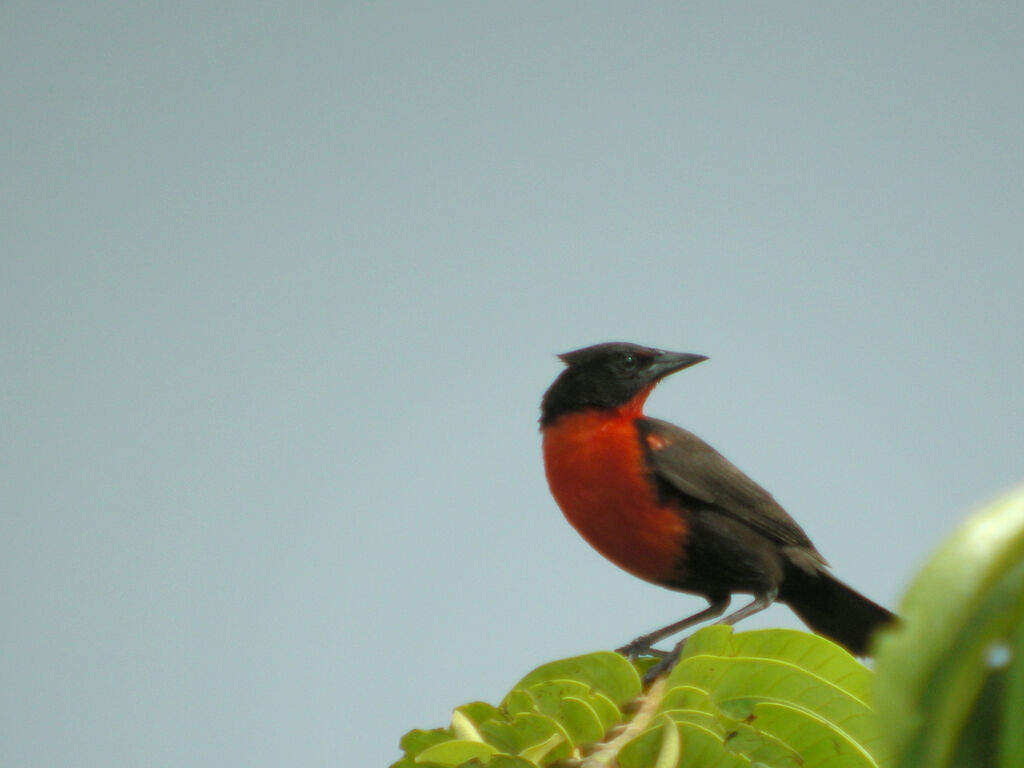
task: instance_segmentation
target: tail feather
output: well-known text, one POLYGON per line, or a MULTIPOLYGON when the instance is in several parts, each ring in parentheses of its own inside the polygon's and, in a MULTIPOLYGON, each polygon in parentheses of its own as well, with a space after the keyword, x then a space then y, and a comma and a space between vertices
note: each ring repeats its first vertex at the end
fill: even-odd
POLYGON ((876 630, 897 620, 895 615, 857 592, 825 571, 819 571, 813 574, 794 567, 787 575, 779 597, 780 601, 785 603, 815 632, 829 638, 843 646, 853 654, 861 656, 868 654, 870 638, 876 630))

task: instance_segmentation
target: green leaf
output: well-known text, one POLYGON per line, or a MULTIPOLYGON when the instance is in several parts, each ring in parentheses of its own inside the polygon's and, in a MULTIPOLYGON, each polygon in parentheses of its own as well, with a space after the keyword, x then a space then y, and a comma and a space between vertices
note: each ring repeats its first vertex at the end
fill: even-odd
MULTIPOLYGON (((1005 694, 1006 684, 1005 670, 1000 669, 986 678, 972 710, 964 725, 963 730, 959 733, 950 764, 951 768, 976 768, 980 766, 998 766, 997 755, 999 747, 1000 712, 1005 694)), ((1021 727, 1018 721, 1011 729, 1015 731, 1021 727)), ((1009 765, 1021 766, 1020 762, 1009 765)))
POLYGON ((675 681, 709 691, 711 700, 727 716, 738 721, 749 718, 758 702, 776 701, 817 713, 822 719, 829 721, 858 741, 873 740, 877 737, 877 728, 871 711, 865 702, 858 700, 831 682, 791 664, 766 658, 697 656, 684 660, 673 670, 668 681, 670 685, 675 681))
POLYGON ((716 711, 707 690, 689 685, 678 685, 668 690, 662 698, 658 708, 659 711, 666 711, 676 709, 693 709, 711 713, 716 711))
MULTIPOLYGON (((619 768, 661 768, 665 766, 685 768, 748 768, 753 764, 745 756, 728 752, 723 739, 714 726, 708 727, 706 719, 703 723, 688 718, 677 712, 670 712, 659 718, 652 727, 632 740, 621 749, 618 760, 619 768)), ((696 713, 698 720, 703 720, 703 713, 696 713)))
MULTIPOLYGON (((561 742, 569 743, 569 736, 556 721, 549 717, 531 712, 516 714, 510 722, 493 720, 480 724, 479 729, 487 743, 495 746, 502 752, 515 755, 547 742, 556 733, 561 742)), ((568 755, 569 750, 567 747, 564 751, 568 755)))
POLYGON ((605 729, 599 716, 593 707, 582 698, 589 695, 590 689, 584 684, 569 680, 555 680, 531 686, 528 692, 534 700, 538 712, 552 718, 562 725, 575 745, 590 743, 599 739, 604 735, 605 729))
POLYGON ((1020 727, 1024 720, 1024 619, 1017 622, 1011 650, 1010 664, 1005 675, 1007 679, 1004 710, 1001 722, 1001 739, 999 757, 999 765, 1004 768, 1024 765, 1024 728, 1020 727))
POLYGON ((534 707, 534 702, 530 695, 524 690, 514 689, 505 695, 500 708, 511 715, 532 711, 534 707))
POLYGON ((562 725, 574 745, 585 744, 599 740, 605 734, 599 718, 592 708, 585 702, 580 699, 569 697, 557 703, 552 707, 552 711, 546 713, 562 725))
POLYGON ((710 625, 699 630, 687 638, 680 655, 680 660, 697 655, 728 655, 732 644, 733 636, 732 627, 724 625, 710 625))
POLYGON ((398 761, 392 764, 389 768, 447 768, 449 767, 436 763, 427 762, 421 763, 417 762, 415 758, 405 756, 398 761))
POLYGON ((731 648, 733 655, 757 658, 769 658, 777 661, 790 663, 803 669, 839 688, 860 701, 866 702, 870 699, 873 680, 872 672, 840 646, 821 636, 805 632, 787 629, 757 630, 735 634, 732 639, 731 648))
POLYGON ((877 720, 867 702, 872 673, 837 645, 813 635, 789 630, 765 630, 732 635, 727 627, 715 627, 697 632, 686 646, 687 652, 665 680, 667 689, 658 708, 687 728, 698 728, 696 742, 702 744, 713 734, 716 747, 706 746, 701 749, 714 751, 719 746, 731 755, 775 765, 810 768, 815 765, 875 766, 883 764, 887 753, 878 728, 877 720))
POLYGON ((553 701, 560 701, 570 697, 582 700, 593 710, 599 721, 602 733, 613 725, 621 721, 622 715, 619 709, 609 697, 584 683, 573 680, 553 680, 531 686, 528 692, 537 710, 546 714, 551 714, 545 708, 553 701))
POLYGON ((994 642, 1010 640, 1024 613, 1024 489, 1018 489, 971 517, 931 558, 902 601, 900 625, 879 637, 877 660, 877 704, 882 725, 895 750, 897 768, 946 765, 953 753, 960 735, 991 670, 987 655, 994 642))
POLYGON ((624 745, 619 752, 617 761, 619 768, 652 768, 661 748, 664 723, 656 727, 645 731, 624 745))
POLYGON ((554 759, 553 751, 558 747, 568 743, 563 735, 559 733, 554 733, 549 737, 543 741, 533 745, 523 750, 520 754, 523 758, 535 763, 539 764, 543 761, 546 763, 554 759), (544 760, 550 756, 550 759, 544 760))
POLYGON ((664 711, 662 714, 678 724, 683 723, 692 723, 720 733, 724 733, 721 718, 709 712, 693 709, 670 709, 664 711))
POLYGON ((497 749, 487 744, 475 741, 453 740, 435 745, 426 749, 415 758, 415 763, 434 763, 445 766, 457 766, 474 759, 483 762, 496 753, 497 749))
POLYGON ((762 702, 755 706, 749 725, 769 735, 801 758, 802 764, 806 768, 826 765, 830 768, 877 768, 883 764, 875 759, 866 749, 846 732, 836 727, 826 719, 803 709, 776 702, 762 702))
POLYGON ((722 738, 715 732, 694 723, 683 722, 677 725, 682 740, 682 756, 678 764, 679 768, 749 768, 751 764, 750 760, 742 755, 729 753, 725 749, 722 738))
POLYGON ((453 736, 451 731, 447 729, 440 729, 424 730, 414 729, 405 734, 400 741, 400 747, 409 757, 417 757, 423 750, 436 744, 451 740, 453 736))
POLYGON ((521 757, 502 754, 497 754, 490 759, 486 764, 486 768, 536 768, 536 763, 521 757))
POLYGON ((773 735, 755 728, 745 723, 740 723, 725 736, 724 744, 727 751, 744 755, 754 763, 760 763, 777 768, 799 768, 804 765, 804 759, 791 747, 773 735))
POLYGON ((451 728, 455 738, 459 740, 468 740, 482 742, 483 739, 472 720, 459 708, 453 711, 451 722, 451 728))
POLYGON ((792 630, 763 630, 741 633, 730 636, 728 627, 710 627, 716 631, 713 636, 706 635, 707 629, 696 633, 686 645, 687 651, 668 678, 668 687, 673 688, 686 682, 685 662, 691 658, 742 659, 755 662, 765 660, 802 670, 832 687, 865 704, 869 700, 872 673, 838 645, 816 635, 792 630), (710 642, 702 642, 708 636, 713 642, 713 649, 710 642))
POLYGON ((488 720, 502 717, 501 711, 492 705, 483 702, 475 701, 457 707, 455 711, 461 713, 471 721, 474 725, 478 725, 488 720))
POLYGON ((634 667, 621 655, 611 652, 598 652, 549 663, 535 669, 514 686, 514 689, 526 690, 539 683, 557 680, 572 680, 583 683, 609 697, 618 707, 633 698, 640 692, 641 686, 639 677, 634 667))
POLYGON ((679 731, 675 723, 665 719, 662 728, 662 739, 658 754, 652 768, 676 768, 680 759, 680 744, 679 731))
POLYGON ((581 697, 590 704, 598 715, 605 731, 622 721, 623 716, 619 709, 609 697, 599 691, 591 690, 590 694, 585 697, 581 697))

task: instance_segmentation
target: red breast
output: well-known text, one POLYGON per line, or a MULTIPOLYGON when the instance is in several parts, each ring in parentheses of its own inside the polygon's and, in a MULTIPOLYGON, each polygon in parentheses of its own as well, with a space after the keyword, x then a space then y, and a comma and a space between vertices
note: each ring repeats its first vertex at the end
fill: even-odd
POLYGON ((649 473, 635 422, 637 409, 587 410, 564 414, 543 429, 543 449, 547 479, 552 494, 570 523, 595 549, 620 567, 645 580, 662 584, 672 581, 687 531, 684 521, 675 510, 671 501, 660 503, 649 473))

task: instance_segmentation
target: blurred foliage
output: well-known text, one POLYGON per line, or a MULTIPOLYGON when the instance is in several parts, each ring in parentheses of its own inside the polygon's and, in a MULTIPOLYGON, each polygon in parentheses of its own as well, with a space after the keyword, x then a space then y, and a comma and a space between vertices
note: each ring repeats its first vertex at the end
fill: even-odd
POLYGON ((643 658, 634 664, 615 653, 600 652, 548 663, 527 674, 496 707, 477 701, 454 709, 449 728, 411 731, 400 741, 404 756, 391 768, 602 768, 961 768, 1024 768, 1024 491, 1019 491, 973 516, 935 555, 908 592, 900 610, 901 623, 877 639, 877 675, 832 642, 812 634, 788 630, 765 630, 733 634, 729 627, 709 626, 689 637, 677 666, 643 690, 641 676, 655 660, 643 658))
POLYGON ((885 736, 894 748, 894 768, 1020 768, 1024 767, 1024 489, 1018 489, 976 513, 934 554, 910 588, 901 605, 902 624, 893 631, 883 634, 877 644, 877 707, 885 736))

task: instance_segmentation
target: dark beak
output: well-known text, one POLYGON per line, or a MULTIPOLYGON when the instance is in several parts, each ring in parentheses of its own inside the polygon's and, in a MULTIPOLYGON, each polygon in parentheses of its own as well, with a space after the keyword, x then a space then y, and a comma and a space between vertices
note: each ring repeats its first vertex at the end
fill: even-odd
POLYGON ((705 356, 697 354, 660 351, 648 368, 649 375, 652 381, 656 381, 666 376, 709 359, 705 356))

